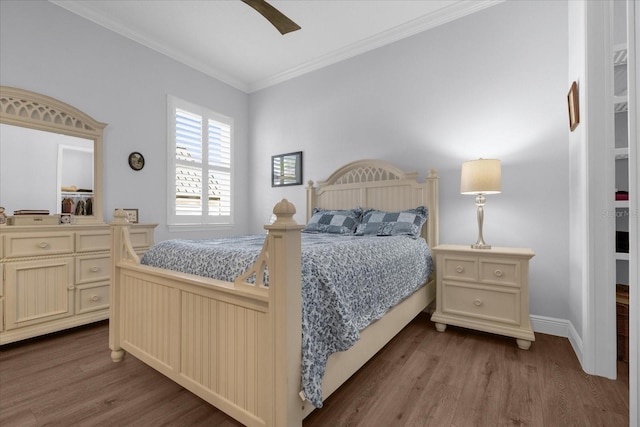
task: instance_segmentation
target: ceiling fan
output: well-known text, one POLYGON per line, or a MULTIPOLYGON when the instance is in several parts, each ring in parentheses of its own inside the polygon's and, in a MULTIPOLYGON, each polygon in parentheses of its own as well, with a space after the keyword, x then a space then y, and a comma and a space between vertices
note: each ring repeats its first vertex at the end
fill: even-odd
POLYGON ((245 3, 250 6, 267 19, 282 35, 301 29, 302 28, 274 7, 264 0, 241 0, 245 3))

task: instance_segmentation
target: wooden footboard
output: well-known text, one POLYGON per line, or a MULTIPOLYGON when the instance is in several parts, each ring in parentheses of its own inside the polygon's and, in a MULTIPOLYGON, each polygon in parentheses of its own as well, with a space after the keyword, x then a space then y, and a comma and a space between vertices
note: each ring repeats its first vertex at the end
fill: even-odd
POLYGON ((302 412, 300 396, 301 324, 286 319, 301 319, 301 259, 300 226, 292 219, 295 209, 292 204, 283 199, 274 209, 277 219, 273 225, 266 226, 268 233, 262 253, 252 269, 233 283, 204 278, 141 265, 128 239, 128 226, 125 213, 116 213, 112 229, 113 278, 111 287, 110 344, 113 361, 121 361, 125 350, 244 424, 251 426, 277 426, 302 425, 302 412), (266 289, 261 279, 268 262, 270 287, 266 289), (248 276, 257 277, 256 284, 246 283, 248 276))

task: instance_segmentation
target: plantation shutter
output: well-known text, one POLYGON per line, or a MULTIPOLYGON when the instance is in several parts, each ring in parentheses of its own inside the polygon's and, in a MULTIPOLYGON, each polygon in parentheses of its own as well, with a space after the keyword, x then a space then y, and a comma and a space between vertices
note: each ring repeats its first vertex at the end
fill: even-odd
MULTIPOLYGON (((230 119, 198 107, 184 108, 174 105, 172 119, 175 124, 174 138, 175 144, 175 186, 172 217, 174 224, 218 224, 231 222, 232 206, 231 152, 232 136, 232 127, 230 119)), ((174 99, 174 104, 180 103, 174 99)))

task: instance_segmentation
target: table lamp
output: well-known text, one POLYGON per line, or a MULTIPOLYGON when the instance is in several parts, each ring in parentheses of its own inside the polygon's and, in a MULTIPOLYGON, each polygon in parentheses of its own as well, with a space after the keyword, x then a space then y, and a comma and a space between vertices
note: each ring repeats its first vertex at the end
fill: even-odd
POLYGON ((477 211, 478 229, 479 229, 477 242, 470 246, 475 249, 489 249, 492 247, 485 243, 483 237, 483 224, 485 197, 486 194, 496 194, 501 192, 501 165, 500 160, 492 159, 481 159, 468 161, 462 164, 461 177, 461 185, 460 190, 461 194, 467 194, 476 195, 475 203, 477 207, 477 211))

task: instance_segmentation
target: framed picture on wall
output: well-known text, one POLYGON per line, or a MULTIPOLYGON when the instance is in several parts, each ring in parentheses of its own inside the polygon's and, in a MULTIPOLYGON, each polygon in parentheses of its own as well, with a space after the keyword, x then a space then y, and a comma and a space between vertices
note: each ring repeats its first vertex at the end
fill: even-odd
POLYGON ((302 185, 302 151, 284 154, 274 155, 271 159, 271 183, 272 187, 278 187, 296 185, 302 185))
POLYGON ((574 81, 571 86, 567 96, 568 104, 569 120, 570 130, 574 131, 580 122, 579 106, 578 91, 577 83, 578 82, 574 81))

